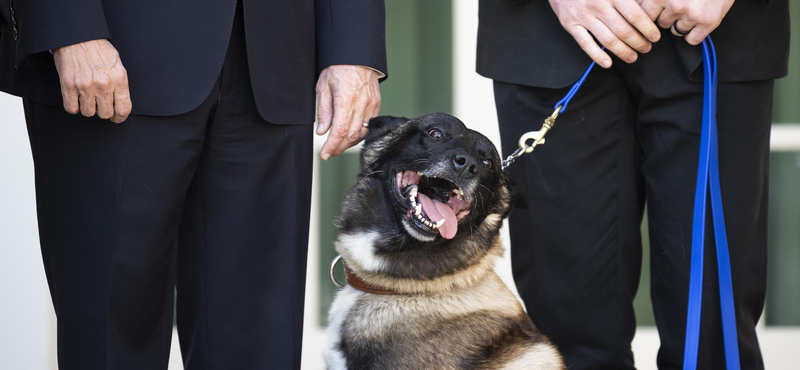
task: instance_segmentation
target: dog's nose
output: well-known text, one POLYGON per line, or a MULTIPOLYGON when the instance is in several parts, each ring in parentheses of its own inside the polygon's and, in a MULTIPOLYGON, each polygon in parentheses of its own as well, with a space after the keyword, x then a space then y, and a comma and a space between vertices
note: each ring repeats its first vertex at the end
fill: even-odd
POLYGON ((454 168, 459 176, 463 178, 467 178, 472 177, 478 173, 478 171, 475 159, 468 155, 460 154, 456 154, 453 158, 453 162, 454 168))

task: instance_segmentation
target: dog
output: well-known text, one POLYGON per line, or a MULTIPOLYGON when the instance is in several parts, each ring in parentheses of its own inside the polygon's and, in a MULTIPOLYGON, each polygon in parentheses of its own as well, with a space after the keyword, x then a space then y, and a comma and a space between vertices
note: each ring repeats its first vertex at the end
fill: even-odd
POLYGON ((495 259, 503 254, 499 231, 513 204, 525 202, 516 195, 510 180, 501 168, 501 160, 495 147, 485 136, 467 128, 458 118, 442 113, 432 113, 412 119, 387 116, 372 118, 360 155, 360 173, 356 183, 346 194, 336 223, 339 233, 335 246, 344 264, 348 285, 337 293, 329 313, 329 340, 323 353, 328 370, 359 370, 566 369, 558 350, 534 325, 515 297, 493 270, 495 259))

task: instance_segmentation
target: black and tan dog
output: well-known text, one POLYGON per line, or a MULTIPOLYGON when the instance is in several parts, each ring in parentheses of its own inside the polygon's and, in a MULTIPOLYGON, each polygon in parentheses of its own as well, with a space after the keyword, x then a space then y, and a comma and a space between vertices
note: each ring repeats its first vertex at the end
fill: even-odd
POLYGON ((491 142, 450 115, 438 113, 415 118, 381 117, 372 120, 360 157, 361 171, 357 182, 346 195, 337 224, 340 232, 336 245, 346 267, 348 285, 338 293, 330 312, 329 341, 324 354, 329 370, 367 370, 546 369, 565 369, 561 357, 549 340, 536 329, 514 296, 493 270, 494 260, 503 253, 499 230, 512 205, 513 198, 508 179, 501 169, 499 155, 491 142))

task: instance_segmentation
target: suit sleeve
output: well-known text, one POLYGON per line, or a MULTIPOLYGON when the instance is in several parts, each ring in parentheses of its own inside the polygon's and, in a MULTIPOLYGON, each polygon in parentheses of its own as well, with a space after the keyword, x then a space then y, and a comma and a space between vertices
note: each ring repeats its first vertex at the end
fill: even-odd
POLYGON ((385 11, 384 0, 316 0, 316 26, 317 60, 318 73, 329 66, 342 64, 361 65, 383 72, 385 80, 387 73, 385 38, 385 11))
POLYGON ((103 9, 102 0, 12 0, 15 8, 15 16, 19 30, 19 36, 16 59, 16 65, 22 63, 28 56, 61 47, 97 39, 110 39, 110 34, 103 9))
POLYGON ((10 9, 9 4, 7 0, 0 0, 0 32, 10 24, 10 9))

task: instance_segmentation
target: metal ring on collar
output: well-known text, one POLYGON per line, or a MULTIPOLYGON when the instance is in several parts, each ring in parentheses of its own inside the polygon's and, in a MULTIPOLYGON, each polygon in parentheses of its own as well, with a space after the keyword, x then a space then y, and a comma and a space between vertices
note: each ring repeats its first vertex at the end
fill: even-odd
POLYGON ((338 281, 335 275, 335 268, 339 261, 341 261, 342 257, 343 256, 339 255, 338 256, 334 258, 330 266, 329 273, 329 277, 332 283, 339 289, 343 288, 347 285, 346 283, 342 283, 338 281))

